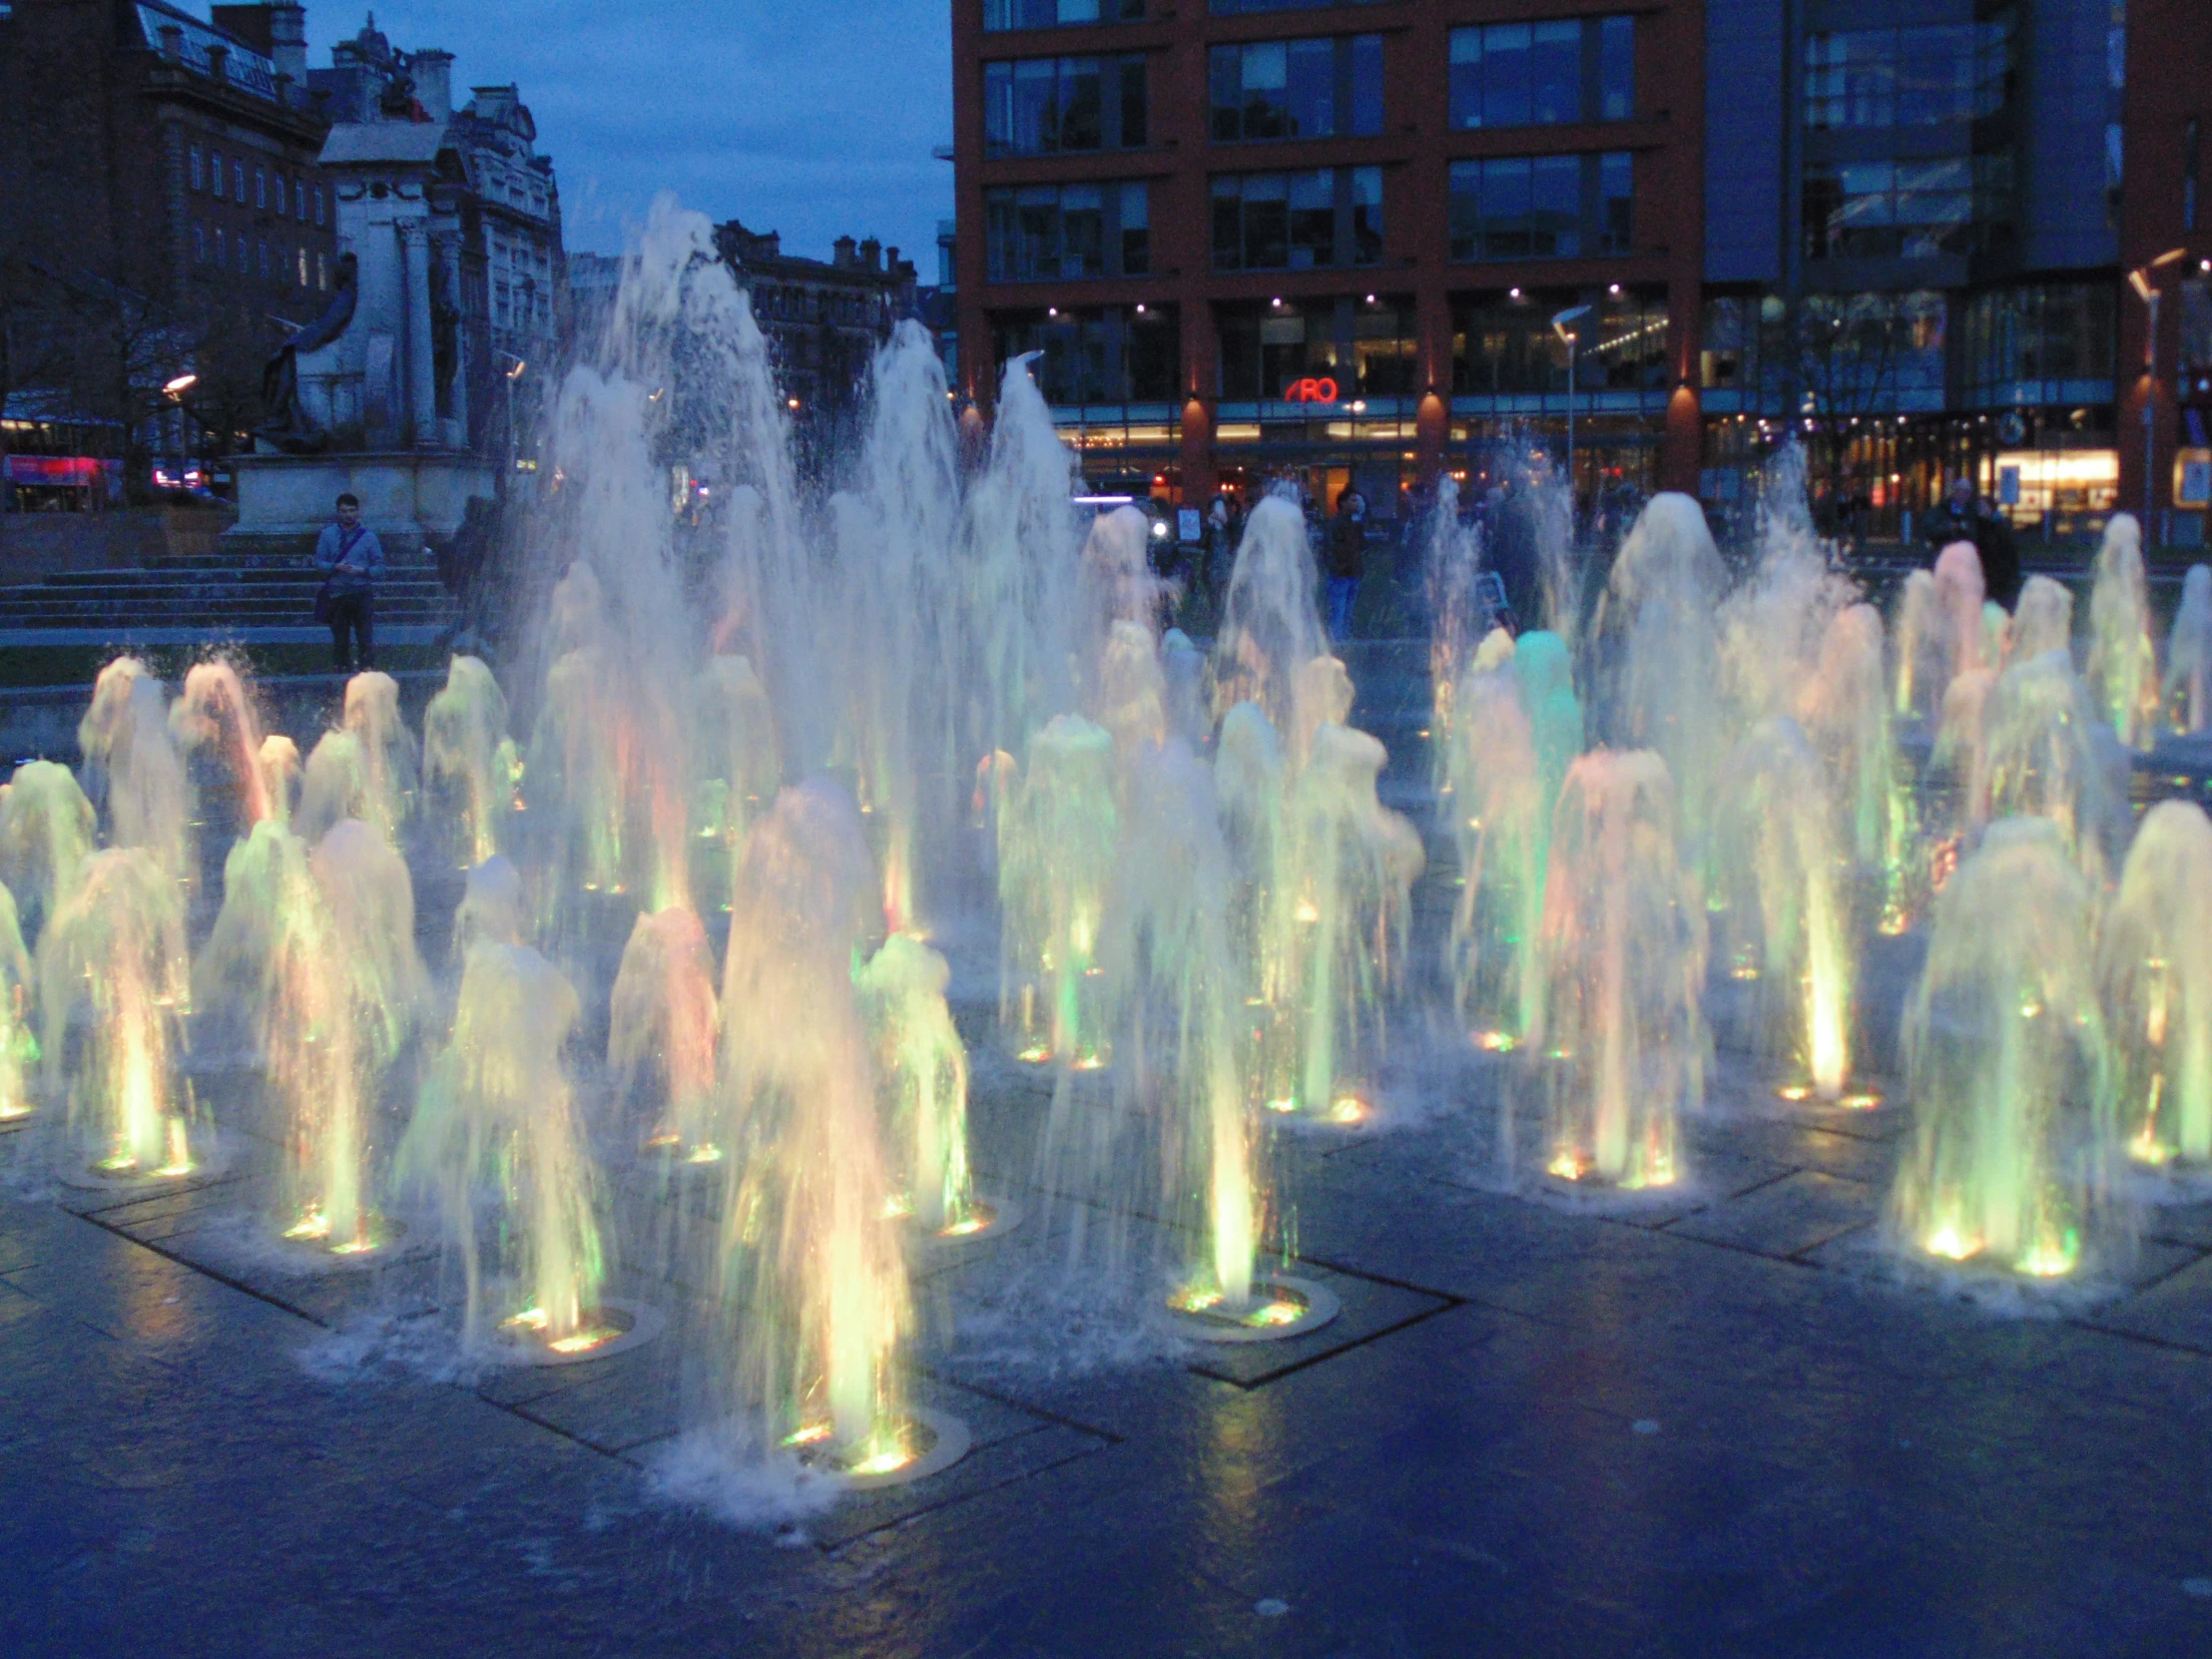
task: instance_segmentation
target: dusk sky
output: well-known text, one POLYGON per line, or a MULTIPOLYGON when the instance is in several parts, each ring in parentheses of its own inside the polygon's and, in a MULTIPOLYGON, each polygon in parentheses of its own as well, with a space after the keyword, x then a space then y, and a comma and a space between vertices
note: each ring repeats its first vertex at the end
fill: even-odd
MULTIPOLYGON (((614 253, 663 189, 718 221, 737 218, 756 231, 781 231, 786 251, 826 259, 836 235, 875 236, 915 260, 923 281, 935 280, 935 223, 952 212, 952 168, 929 153, 951 138, 949 8, 945 0, 844 0, 796 5, 767 0, 655 0, 651 5, 589 0, 383 0, 373 8, 377 26, 402 51, 431 45, 454 53, 455 103, 465 103, 470 85, 516 82, 537 123, 539 149, 555 159, 569 249, 614 253)), ((309 64, 326 68, 332 42, 358 31, 364 12, 308 2, 309 64)))

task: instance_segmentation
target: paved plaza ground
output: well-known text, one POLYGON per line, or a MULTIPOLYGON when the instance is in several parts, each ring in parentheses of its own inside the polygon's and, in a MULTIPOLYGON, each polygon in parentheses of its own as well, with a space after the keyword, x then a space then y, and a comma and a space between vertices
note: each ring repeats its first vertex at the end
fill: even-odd
MULTIPOLYGON (((915 1400, 964 1420, 975 1448, 945 1473, 794 1517, 760 1491, 684 1486, 679 1434, 697 1379, 673 1337, 564 1369, 465 1370, 454 1362, 452 1294, 422 1224, 372 1269, 311 1272, 271 1242, 276 1154, 252 1070, 212 1042, 192 1062, 200 1101, 222 1133, 202 1174, 159 1191, 92 1191, 53 1182, 46 1121, 0 1138, 0 1655, 540 1655, 1228 1656, 2186 1655, 2212 1653, 2212 1203, 2147 1206, 2139 1256, 2097 1282, 2039 1295, 1908 1270, 1878 1245, 1882 1195, 1910 1119, 1902 1105, 1831 1110, 1777 1100, 1774 1068, 1722 1039, 1706 1113, 1686 1126, 1685 1181, 1639 1202, 1582 1198, 1526 1175, 1535 1107, 1520 1072, 1409 1012, 1368 1125, 1285 1133, 1275 1168, 1300 1274, 1342 1300, 1335 1323, 1285 1344, 1221 1350, 1180 1343, 1161 1320, 1159 1267, 1182 1249, 1145 1213, 1107 1214, 1035 1182, 1051 1079, 1002 1057, 992 1036, 987 941, 970 941, 954 991, 976 1058, 974 1145, 983 1187, 1022 1205, 1020 1227, 918 1269, 915 1400), (1508 1129, 1524 1174, 1504 1173, 1508 1129)), ((676 1316, 695 1293, 649 1266, 653 1194, 615 1159, 624 1293, 676 1316)), ((1873 965, 1877 1026, 1891 1026, 1914 964, 1909 941, 1873 965)), ((419 875, 424 951, 439 963, 453 885, 419 875)), ((1450 900, 1443 863, 1417 894, 1427 940, 1450 900)), ((1894 1044, 1875 1042, 1868 1065, 1894 1091, 1894 1044)), ((1420 793, 1409 762, 1395 772, 1402 806, 1420 793)))

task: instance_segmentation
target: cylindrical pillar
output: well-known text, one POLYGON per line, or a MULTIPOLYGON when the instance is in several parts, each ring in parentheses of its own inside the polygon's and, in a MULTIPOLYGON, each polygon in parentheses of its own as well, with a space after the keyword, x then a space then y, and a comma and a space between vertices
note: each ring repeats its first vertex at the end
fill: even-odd
POLYGON ((430 309, 429 249, 426 225, 402 222, 395 227, 402 241, 406 300, 408 409, 401 427, 403 439, 418 448, 437 447, 438 438, 430 309))

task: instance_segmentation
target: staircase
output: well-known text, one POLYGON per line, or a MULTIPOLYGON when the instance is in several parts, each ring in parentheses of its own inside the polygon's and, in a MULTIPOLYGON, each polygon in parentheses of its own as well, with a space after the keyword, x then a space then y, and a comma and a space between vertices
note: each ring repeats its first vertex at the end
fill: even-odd
MULTIPOLYGON (((0 648, 69 648, 108 651, 124 648, 236 645, 258 654, 263 648, 327 646, 328 631, 313 621, 313 600, 323 577, 305 548, 295 552, 179 553, 150 559, 142 567, 51 573, 36 583, 0 588, 0 648)), ((388 554, 377 588, 374 624, 379 655, 388 645, 414 655, 440 644, 459 621, 455 602, 439 583, 429 553, 419 548, 388 554)))

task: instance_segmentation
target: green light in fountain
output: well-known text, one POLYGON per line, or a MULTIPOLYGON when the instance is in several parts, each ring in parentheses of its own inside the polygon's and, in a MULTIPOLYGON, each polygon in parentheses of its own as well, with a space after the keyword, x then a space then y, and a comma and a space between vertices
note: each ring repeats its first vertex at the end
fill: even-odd
POLYGON ((2212 911, 2212 821, 2193 803, 2169 800, 2151 809, 2139 827, 2099 936, 2099 979, 2104 1007, 2109 1011, 2122 1119, 2130 1155, 2146 1164, 2163 1165, 2177 1156, 2197 1165, 2212 1160, 2212 933, 2202 922, 2212 911))
POLYGON ((500 851, 508 833, 520 766, 516 748, 508 732, 508 703, 490 669, 479 658, 457 654, 449 665, 447 682, 425 709, 423 733, 423 782, 451 828, 455 851, 464 866, 475 866, 500 851))
POLYGON ((2136 750, 2149 750, 2155 736, 2161 708, 2161 689, 2150 631, 2150 609, 2139 522, 2131 513, 2115 513, 2108 519, 2095 561, 2090 610, 2090 638, 2085 677, 2098 714, 2110 723, 2122 744, 2136 750))
POLYGON ((544 958, 525 946, 480 940, 467 950, 451 1038, 429 1070, 396 1159, 400 1185, 423 1190, 435 1201, 447 1251, 462 1265, 466 1289, 464 1338, 473 1344, 489 1337, 494 1301, 531 1310, 551 1344, 580 1334, 604 1282, 600 1182, 560 1055, 581 1011, 574 989, 544 958), (486 1237, 496 1241, 490 1261, 483 1250, 486 1237))
POLYGON ((945 998, 950 969, 942 956, 911 935, 892 934, 858 973, 856 987, 875 1051, 876 1073, 883 1098, 886 1150, 892 1160, 901 1197, 893 1204, 929 1233, 962 1237, 972 1219, 972 1191, 967 1152, 968 1059, 945 998))
POLYGON ((1059 716, 1031 740, 1027 771, 1008 790, 998 818, 999 886, 1003 913, 1000 973, 1000 1022, 1025 1059, 1039 1051, 1073 1065, 1103 1062, 1105 1035, 1100 1026, 1101 980, 1092 973, 1116 838, 1112 737, 1103 729, 1074 716, 1059 716))
POLYGON ((1979 849, 1961 863, 1936 901, 1927 965, 1907 1011, 1905 1054, 1916 1126, 1893 1186, 1889 1208, 1894 1233, 1908 1248, 1956 1262, 1983 1259, 2034 1277, 2071 1272, 2087 1242, 2124 1243, 2125 1218, 2111 1200, 2111 1159, 2117 1147, 2117 1097, 2093 971, 2093 901, 2054 825, 2038 818, 1992 824, 1979 849))

